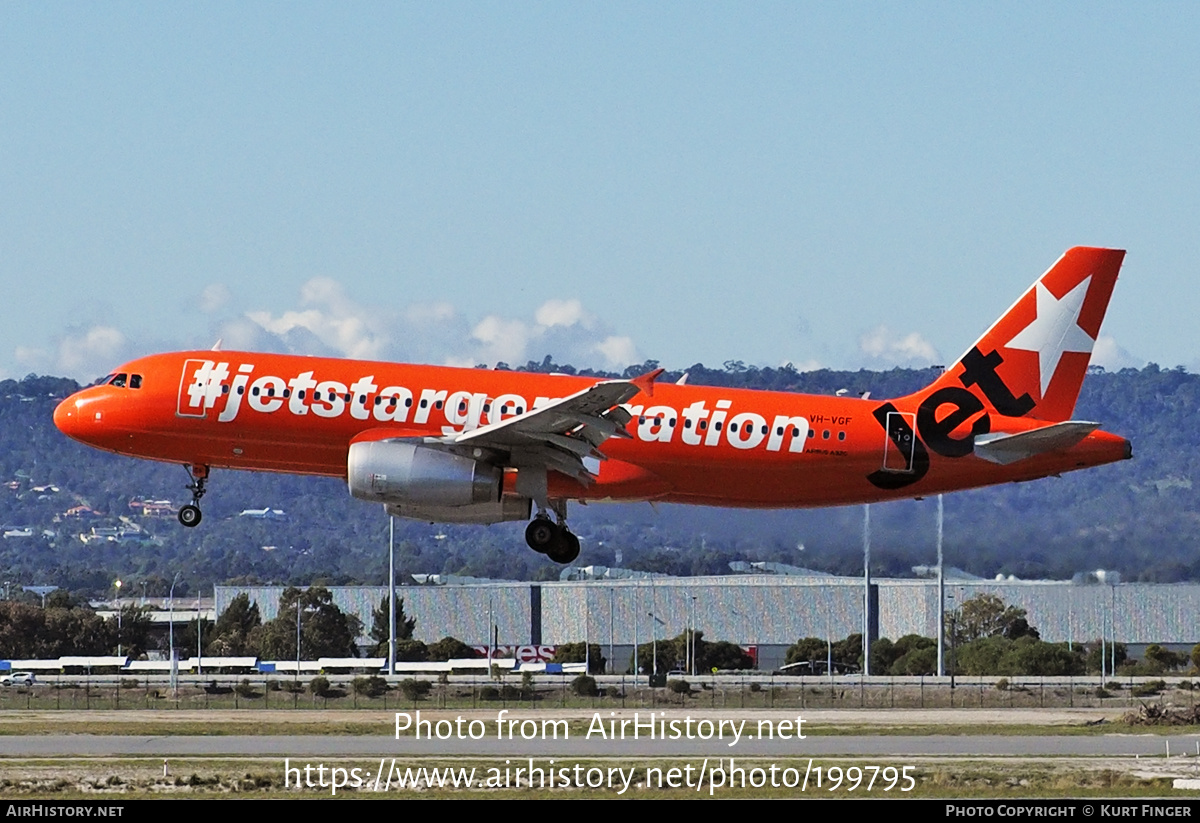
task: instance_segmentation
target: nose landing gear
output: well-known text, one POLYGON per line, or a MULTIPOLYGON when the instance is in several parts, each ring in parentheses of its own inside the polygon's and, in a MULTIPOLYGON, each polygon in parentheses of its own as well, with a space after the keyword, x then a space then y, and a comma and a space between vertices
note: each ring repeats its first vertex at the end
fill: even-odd
POLYGON ((179 521, 184 527, 193 528, 201 522, 202 514, 198 504, 205 493, 209 470, 208 466, 198 465, 185 466, 191 481, 186 488, 192 492, 192 503, 182 507, 177 516, 179 521))

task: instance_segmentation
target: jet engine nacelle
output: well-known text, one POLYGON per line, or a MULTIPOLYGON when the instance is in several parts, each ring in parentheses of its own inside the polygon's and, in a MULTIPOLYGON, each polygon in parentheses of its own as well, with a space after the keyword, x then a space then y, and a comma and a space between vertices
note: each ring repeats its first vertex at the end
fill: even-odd
POLYGON ((499 503, 501 496, 502 471, 497 467, 466 457, 415 443, 399 441, 367 441, 352 444, 349 450, 347 480, 350 493, 358 499, 407 507, 455 508, 499 503))

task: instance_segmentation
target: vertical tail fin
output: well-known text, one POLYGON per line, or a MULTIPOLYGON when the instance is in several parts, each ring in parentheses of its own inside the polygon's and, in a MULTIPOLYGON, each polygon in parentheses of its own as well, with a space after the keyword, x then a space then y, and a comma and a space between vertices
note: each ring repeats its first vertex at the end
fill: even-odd
POLYGON ((1025 417, 1054 422, 1069 420, 1072 414, 1091 355, 1125 252, 1111 249, 1077 247, 1069 250, 952 366, 932 385, 931 390, 951 386, 968 388, 984 405, 985 409, 1010 417, 1025 417))

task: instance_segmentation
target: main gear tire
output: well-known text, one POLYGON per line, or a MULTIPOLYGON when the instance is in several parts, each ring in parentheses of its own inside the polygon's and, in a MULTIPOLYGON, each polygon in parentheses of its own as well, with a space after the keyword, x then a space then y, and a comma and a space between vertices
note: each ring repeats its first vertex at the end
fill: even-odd
POLYGON ((202 517, 202 513, 198 506, 189 504, 182 507, 177 516, 179 521, 184 527, 193 528, 201 522, 202 517))

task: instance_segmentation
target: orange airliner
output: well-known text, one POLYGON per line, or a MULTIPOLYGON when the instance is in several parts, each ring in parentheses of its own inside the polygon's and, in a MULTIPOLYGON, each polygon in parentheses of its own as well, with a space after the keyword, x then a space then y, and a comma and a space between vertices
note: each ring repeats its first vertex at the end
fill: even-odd
POLYGON ((183 464, 190 473, 193 502, 180 508, 179 522, 194 528, 212 467, 344 477, 354 498, 382 503, 391 515, 430 521, 483 524, 531 518, 525 537, 532 548, 563 564, 578 557, 579 543, 566 524, 567 500, 662 501, 725 507, 772 508, 831 506, 913 497, 1053 475, 1130 458, 1129 441, 1071 416, 1125 252, 1098 248, 1073 248, 1057 261, 961 358, 926 389, 893 401, 655 383, 661 369, 629 381, 213 350, 152 355, 123 365, 102 381, 63 400, 53 415, 58 428, 73 438, 109 452, 183 464))

